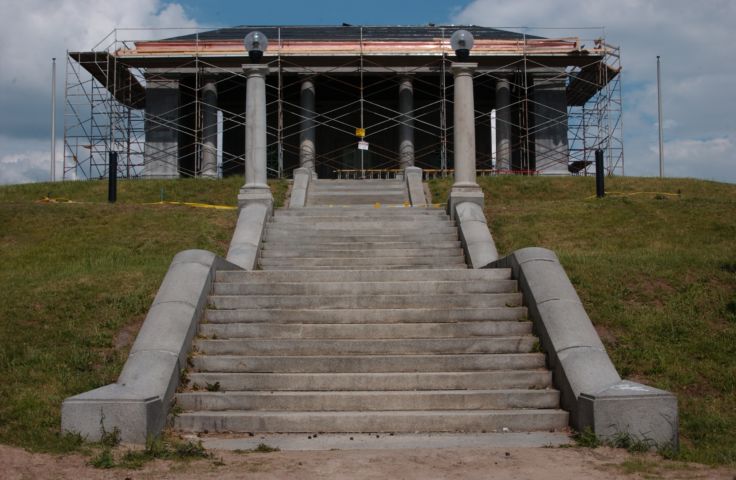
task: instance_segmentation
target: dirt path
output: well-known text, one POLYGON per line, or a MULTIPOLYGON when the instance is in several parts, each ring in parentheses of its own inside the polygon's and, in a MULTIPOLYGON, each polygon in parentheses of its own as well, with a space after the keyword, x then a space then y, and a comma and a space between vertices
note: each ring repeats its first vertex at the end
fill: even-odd
POLYGON ((186 462, 160 461, 150 462, 141 470, 98 470, 87 465, 88 458, 80 455, 65 455, 33 454, 17 448, 0 446, 0 477, 6 480, 69 479, 118 479, 122 480, 167 479, 208 479, 227 480, 239 478, 258 479, 378 479, 382 480, 405 479, 540 479, 548 480, 578 478, 595 480, 623 478, 721 479, 736 480, 736 469, 711 469, 697 465, 688 465, 664 461, 649 455, 630 455, 624 451, 605 448, 591 449, 569 448, 453 449, 432 450, 428 449, 297 452, 245 453, 214 451, 215 459, 186 462), (225 465, 218 465, 220 459, 225 465))

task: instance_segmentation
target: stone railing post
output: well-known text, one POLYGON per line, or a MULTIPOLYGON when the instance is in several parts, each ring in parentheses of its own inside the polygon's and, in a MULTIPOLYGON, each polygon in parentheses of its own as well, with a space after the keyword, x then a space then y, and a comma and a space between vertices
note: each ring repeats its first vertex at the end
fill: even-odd
POLYGON ((476 181, 475 134, 474 97, 473 90, 473 73, 478 63, 453 63, 451 68, 454 76, 454 138, 453 142, 454 154, 454 183, 448 201, 448 213, 455 219, 455 206, 464 202, 475 203, 483 207, 485 197, 476 181))

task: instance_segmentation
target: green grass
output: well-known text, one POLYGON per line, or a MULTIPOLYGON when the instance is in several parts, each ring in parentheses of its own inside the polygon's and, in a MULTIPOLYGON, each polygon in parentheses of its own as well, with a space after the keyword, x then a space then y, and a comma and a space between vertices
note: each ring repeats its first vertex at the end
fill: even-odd
POLYGON ((187 461, 197 459, 212 459, 213 455, 206 451, 201 441, 185 441, 174 438, 168 438, 156 437, 148 440, 144 449, 130 449, 122 447, 117 448, 119 443, 111 444, 102 442, 99 446, 99 450, 90 459, 89 464, 95 468, 104 469, 120 468, 125 469, 139 469, 152 460, 158 459, 180 461, 187 461))
MULTIPOLYGON (((540 246, 555 250, 581 297, 621 376, 675 392, 679 399, 681 446, 677 459, 715 464, 736 464, 736 185, 686 179, 606 178, 607 192, 623 192, 603 199, 590 198, 595 192, 594 178, 496 177, 478 179, 486 194, 486 215, 501 255, 523 247, 540 246)), ((434 202, 444 202, 451 183, 447 180, 431 181, 434 202)))
MULTIPOLYGON (((106 204, 106 183, 98 181, 8 186, 0 189, 0 352, 0 442, 40 451, 60 452, 78 449, 82 442, 77 436, 59 435, 61 402, 65 397, 110 383, 117 378, 130 346, 173 256, 183 249, 203 248, 222 255, 226 252, 236 220, 236 210, 205 209, 171 205, 145 205, 159 200, 161 188, 165 190, 166 200, 235 205, 241 178, 220 181, 198 180, 176 180, 158 181, 140 180, 120 181, 118 204, 106 204), (86 203, 43 204, 35 201, 47 195, 86 203)), ((272 182, 277 204, 282 204, 287 182, 272 182)))
MULTIPOLYGON (((590 198, 595 191, 593 178, 496 177, 479 180, 486 192, 486 212, 499 249, 503 254, 525 246, 542 246, 556 250, 622 376, 674 391, 679 398, 682 448, 676 459, 716 464, 736 464, 736 186, 695 180, 620 178, 607 179, 607 190, 628 194, 600 199, 590 198), (680 193, 674 196, 642 192, 680 193)), ((148 180, 120 181, 117 205, 106 204, 106 183, 94 181, 0 187, 0 400, 0 442, 40 451, 61 452, 80 449, 81 438, 59 435, 59 407, 65 397, 115 381, 128 350, 173 255, 187 248, 204 248, 223 255, 227 248, 236 219, 234 210, 202 209, 170 205, 145 205, 159 200, 163 187, 165 200, 234 205, 242 178, 221 180, 148 180), (44 195, 87 203, 36 204, 44 195)), ((431 181, 435 202, 444 201, 450 181, 431 181)), ((283 201, 286 182, 271 184, 278 203, 283 201)))

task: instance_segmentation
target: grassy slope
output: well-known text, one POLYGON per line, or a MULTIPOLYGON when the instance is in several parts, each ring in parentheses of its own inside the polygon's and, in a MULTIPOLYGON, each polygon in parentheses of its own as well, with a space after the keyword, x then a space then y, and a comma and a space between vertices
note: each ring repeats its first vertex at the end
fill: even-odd
MULTIPOLYGON (((73 443, 59 436, 59 408, 63 398, 114 381, 127 355, 127 351, 174 254, 184 249, 203 248, 222 254, 226 252, 236 219, 235 210, 204 209, 167 205, 144 205, 140 203, 159 201, 163 186, 166 200, 227 204, 234 205, 241 178, 221 181, 181 180, 155 181, 141 180, 120 182, 117 205, 106 204, 106 184, 102 182, 76 182, 0 187, 0 283, 0 400, 0 442, 24 446, 37 450, 60 451, 74 447, 73 443), (44 204, 33 202, 46 194, 88 203, 44 204)), ((285 181, 272 184, 278 202, 285 193, 285 181)))
MULTIPOLYGON (((623 376, 673 391, 678 395, 681 417, 682 459, 713 463, 736 463, 736 259, 736 185, 683 179, 607 178, 607 192, 624 192, 626 196, 612 196, 599 200, 589 196, 595 192, 594 178, 497 177, 479 180, 486 193, 486 214, 500 252, 504 254, 526 246, 542 246, 556 251, 580 295, 613 360, 623 376), (682 193, 679 197, 634 192, 657 192, 682 193)), ((450 182, 434 181, 431 186, 436 201, 444 201, 450 182)))
MULTIPOLYGON (((501 253, 536 244, 554 249, 559 255, 622 375, 677 392, 681 409, 682 458, 712 463, 736 463, 733 435, 736 430, 736 240, 736 186, 691 180, 608 179, 608 191, 640 192, 645 191, 682 192, 681 197, 637 195, 599 200, 588 198, 595 188, 591 178, 507 177, 480 180, 487 193, 487 214, 501 253)), ((139 323, 143 319, 172 255, 185 248, 206 248, 221 254, 226 250, 235 220, 235 211, 139 204, 158 201, 163 187, 165 200, 233 204, 241 179, 218 181, 121 181, 118 206, 105 205, 106 187, 103 181, 0 187, 0 379, 0 441, 39 450, 62 451, 74 445, 58 436, 59 408, 62 398, 115 380, 139 323), (38 204, 33 201, 48 194, 94 204, 38 204)), ((435 181, 432 185, 437 201, 445 197, 449 182, 435 181)), ((283 197, 284 184, 274 185, 276 197, 283 197)))

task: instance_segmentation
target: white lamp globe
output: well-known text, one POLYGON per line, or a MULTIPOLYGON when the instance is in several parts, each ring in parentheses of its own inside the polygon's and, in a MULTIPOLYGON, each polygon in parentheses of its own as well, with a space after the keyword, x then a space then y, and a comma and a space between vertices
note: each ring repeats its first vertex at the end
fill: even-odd
POLYGON ((250 31, 244 39, 244 45, 252 61, 257 63, 262 57, 268 46, 268 39, 264 34, 258 31, 250 31))
POLYGON ((466 30, 457 30, 452 35, 450 39, 450 43, 458 58, 462 60, 469 58, 469 53, 474 44, 474 39, 472 34, 466 30))

